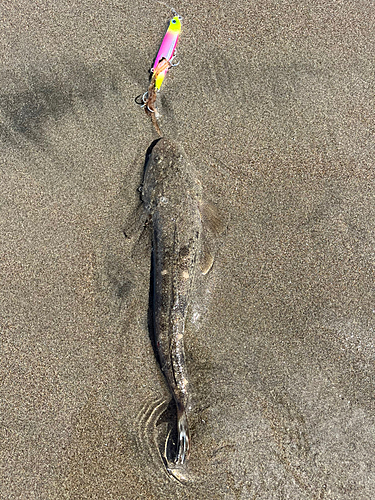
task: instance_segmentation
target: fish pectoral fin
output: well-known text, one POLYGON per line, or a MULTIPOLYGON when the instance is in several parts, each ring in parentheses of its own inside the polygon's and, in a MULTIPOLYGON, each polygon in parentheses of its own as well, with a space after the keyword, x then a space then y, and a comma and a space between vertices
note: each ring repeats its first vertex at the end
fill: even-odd
POLYGON ((127 225, 123 229, 123 234, 127 240, 134 240, 132 243, 131 258, 136 261, 149 257, 151 245, 151 232, 149 226, 149 217, 146 212, 142 203, 133 212, 129 218, 127 225))
POLYGON ((151 242, 151 233, 150 229, 148 225, 144 225, 141 232, 133 246, 131 253, 131 256, 134 261, 142 261, 150 258, 151 242))
POLYGON ((139 236, 142 232, 147 221, 147 215, 142 202, 132 212, 128 219, 127 223, 123 227, 123 233, 126 239, 131 239, 135 236, 139 236))
POLYGON ((214 260, 214 258, 211 252, 209 245, 204 236, 202 236, 202 244, 199 259, 199 264, 202 274, 205 275, 209 272, 212 267, 214 260))
POLYGON ((220 234, 224 231, 225 227, 221 219, 217 208, 213 205, 207 202, 199 202, 199 208, 203 225, 203 227, 216 236, 220 234))

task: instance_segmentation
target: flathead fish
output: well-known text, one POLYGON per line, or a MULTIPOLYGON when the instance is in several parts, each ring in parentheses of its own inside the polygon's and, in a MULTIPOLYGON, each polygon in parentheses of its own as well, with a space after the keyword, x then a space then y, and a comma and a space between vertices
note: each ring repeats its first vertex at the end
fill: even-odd
POLYGON ((153 308, 153 329, 162 372, 175 401, 177 410, 177 440, 175 456, 169 468, 170 471, 182 468, 188 459, 190 450, 189 416, 190 402, 189 382, 185 359, 184 341, 185 325, 194 280, 198 267, 204 275, 210 270, 214 259, 207 247, 205 236, 205 229, 219 233, 221 223, 212 206, 202 202, 202 184, 196 179, 193 167, 188 161, 181 147, 162 137, 153 148, 146 165, 141 193, 145 209, 149 216, 152 230, 153 308))

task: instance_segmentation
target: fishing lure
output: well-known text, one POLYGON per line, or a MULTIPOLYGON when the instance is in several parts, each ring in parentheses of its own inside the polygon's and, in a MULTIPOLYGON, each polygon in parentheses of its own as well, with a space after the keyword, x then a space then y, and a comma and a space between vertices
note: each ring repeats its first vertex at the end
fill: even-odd
POLYGON ((154 73, 160 62, 163 58, 167 60, 170 64, 167 68, 160 72, 155 80, 155 88, 159 91, 165 76, 168 70, 172 65, 171 62, 174 57, 175 51, 179 36, 181 32, 181 22, 182 18, 176 14, 171 20, 167 31, 164 37, 161 45, 155 59, 154 66, 151 70, 152 73, 154 73))
POLYGON ((139 103, 145 110, 148 115, 151 115, 151 119, 154 126, 159 135, 162 135, 157 121, 159 114, 155 105, 157 94, 160 90, 162 84, 166 74, 170 68, 178 64, 172 64, 172 61, 175 55, 175 51, 179 36, 181 32, 181 23, 182 17, 173 11, 176 14, 170 21, 168 29, 164 37, 151 70, 152 75, 148 91, 143 94, 141 103, 139 103))

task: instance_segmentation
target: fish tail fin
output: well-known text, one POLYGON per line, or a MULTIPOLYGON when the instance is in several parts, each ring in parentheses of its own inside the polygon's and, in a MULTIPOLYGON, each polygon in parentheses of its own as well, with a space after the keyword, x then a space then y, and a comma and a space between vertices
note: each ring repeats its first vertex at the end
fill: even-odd
POLYGON ((186 462, 189 457, 190 451, 190 436, 188 424, 187 417, 186 413, 184 409, 179 409, 177 416, 177 428, 178 434, 177 438, 178 440, 177 447, 177 451, 175 463, 178 466, 182 466, 186 462))

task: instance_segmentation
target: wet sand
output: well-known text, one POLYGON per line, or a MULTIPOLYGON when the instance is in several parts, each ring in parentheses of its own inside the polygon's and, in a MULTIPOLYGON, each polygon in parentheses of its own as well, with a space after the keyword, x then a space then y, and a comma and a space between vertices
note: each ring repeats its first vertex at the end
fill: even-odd
POLYGON ((77 3, 19 3, 3 7, 0 80, 1 224, 1 384, 0 497, 6 499, 223 499, 287 499, 362 500, 375 497, 374 455, 375 437, 374 177, 374 33, 372 2, 219 2, 191 2, 172 5, 185 19, 178 49, 179 67, 168 73, 159 97, 163 135, 180 142, 196 166, 208 200, 217 204, 228 228, 217 243, 216 260, 211 273, 198 279, 185 336, 194 407, 189 483, 184 487, 167 476, 157 450, 166 427, 163 415, 169 396, 153 354, 147 328, 150 251, 145 242, 126 241, 122 231, 137 205, 145 152, 156 135, 149 118, 134 104, 134 98, 148 88, 148 71, 167 27, 170 11, 154 1, 105 4, 94 0, 77 3))

